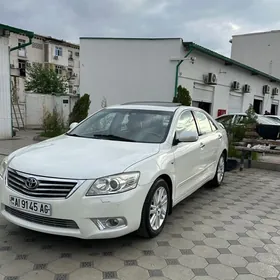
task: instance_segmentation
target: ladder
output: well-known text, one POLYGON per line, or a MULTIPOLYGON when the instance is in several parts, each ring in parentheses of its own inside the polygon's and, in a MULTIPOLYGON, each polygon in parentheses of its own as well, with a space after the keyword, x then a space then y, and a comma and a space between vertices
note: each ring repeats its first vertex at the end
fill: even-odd
POLYGON ((18 130, 22 129, 25 130, 25 127, 23 118, 18 100, 17 87, 17 83, 16 78, 17 77, 13 76, 13 82, 11 79, 11 94, 12 112, 12 118, 13 120, 13 116, 16 121, 17 126, 18 130))

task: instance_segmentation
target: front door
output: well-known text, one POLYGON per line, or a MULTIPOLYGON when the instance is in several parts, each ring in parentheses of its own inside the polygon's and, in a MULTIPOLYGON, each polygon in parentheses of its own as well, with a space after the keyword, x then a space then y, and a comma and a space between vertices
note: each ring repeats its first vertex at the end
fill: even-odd
MULTIPOLYGON (((175 202, 179 201, 191 193, 196 186, 199 180, 200 166, 200 160, 199 156, 200 150, 200 145, 198 141, 190 143, 180 143, 173 147, 174 156, 175 162, 176 188, 175 192, 175 202)), ((191 111, 187 110, 182 112, 178 120, 176 128, 176 134, 178 135, 184 131, 197 132, 197 127, 193 116, 191 111)))
POLYGON ((199 139, 201 147, 200 152, 200 165, 202 169, 201 180, 206 180, 210 178, 216 170, 217 161, 220 155, 222 135, 219 131, 215 125, 207 116, 207 115, 200 111, 194 111, 194 115, 198 126, 199 132, 199 139))

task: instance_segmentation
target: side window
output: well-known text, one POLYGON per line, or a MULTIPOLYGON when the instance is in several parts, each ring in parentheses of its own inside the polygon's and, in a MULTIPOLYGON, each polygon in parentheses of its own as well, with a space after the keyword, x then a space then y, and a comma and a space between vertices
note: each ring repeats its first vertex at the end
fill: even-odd
POLYGON ((226 126, 227 126, 231 125, 233 117, 233 115, 227 115, 229 116, 224 116, 217 119, 217 121, 221 123, 226 126))
POLYGON ((184 131, 197 133, 197 129, 195 121, 191 112, 192 111, 186 111, 182 113, 178 120, 176 128, 176 132, 180 133, 184 131))
POLYGON ((217 129, 216 125, 215 125, 211 119, 208 119, 211 127, 212 131, 216 131, 217 129))
POLYGON ((200 134, 201 135, 203 135, 212 132, 212 131, 208 117, 203 113, 199 111, 194 111, 194 113, 198 126, 200 134))

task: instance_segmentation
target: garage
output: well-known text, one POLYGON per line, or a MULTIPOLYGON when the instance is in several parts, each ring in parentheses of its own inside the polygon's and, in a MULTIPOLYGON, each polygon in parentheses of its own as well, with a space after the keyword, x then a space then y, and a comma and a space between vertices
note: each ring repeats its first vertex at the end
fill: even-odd
POLYGON ((240 113, 242 112, 243 96, 242 94, 232 93, 230 93, 229 96, 228 113, 240 113))
POLYGON ((210 86, 206 86, 203 84, 197 83, 195 82, 194 84, 192 98, 192 106, 200 108, 204 110, 210 114, 212 113, 212 105, 214 93, 214 88, 210 86))

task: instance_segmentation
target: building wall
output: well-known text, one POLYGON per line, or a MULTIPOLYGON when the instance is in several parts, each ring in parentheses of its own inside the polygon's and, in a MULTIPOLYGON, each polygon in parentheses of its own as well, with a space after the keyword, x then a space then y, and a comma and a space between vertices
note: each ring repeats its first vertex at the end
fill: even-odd
POLYGON ((179 57, 181 41, 180 39, 157 40, 125 39, 80 39, 80 45, 81 53, 80 58, 81 72, 80 89, 81 94, 86 93, 90 94, 91 102, 90 113, 100 109, 103 98, 105 98, 108 105, 118 104, 131 101, 155 100, 172 101, 175 79, 175 71, 177 62, 169 60, 172 57, 179 57))
MULTIPOLYGON (((193 65, 190 60, 185 60, 181 65, 179 69, 179 84, 187 88, 190 92, 193 100, 200 101, 200 97, 195 96, 195 92, 199 92, 203 89, 207 95, 211 91, 213 91, 211 114, 216 117, 219 109, 225 109, 228 113, 229 105, 230 95, 240 96, 242 99, 242 111, 245 112, 251 103, 252 105, 255 96, 262 97, 264 98, 263 103, 263 114, 266 110, 270 112, 272 100, 279 102, 279 95, 272 99, 271 94, 267 95, 263 95, 262 91, 264 85, 270 85, 271 88, 276 87, 280 88, 280 84, 272 83, 267 79, 257 76, 252 76, 250 72, 235 66, 226 66, 224 62, 215 58, 208 56, 194 50, 189 57, 197 57, 193 65), (231 83, 236 80, 240 83, 241 87, 245 84, 249 84, 251 87, 251 93, 243 93, 241 91, 231 91, 231 83), (210 86, 204 84, 203 75, 207 75, 209 73, 215 73, 217 77, 217 85, 210 86)), ((182 48, 181 54, 182 58, 186 52, 182 48)), ((278 109, 278 114, 280 114, 279 107, 278 109)))
POLYGON ((62 116, 66 125, 68 125, 68 120, 70 112, 73 110, 74 105, 79 98, 76 96, 58 96, 41 94, 33 93, 26 93, 26 97, 25 118, 26 127, 33 128, 42 127, 43 120, 45 112, 53 112, 54 109, 56 109, 58 113, 62 116))
POLYGON ((233 36, 232 40, 231 53, 231 58, 245 64, 260 70, 266 73, 276 77, 280 78, 280 59, 279 55, 280 41, 280 31, 274 31, 270 32, 256 33, 250 34, 233 36))
POLYGON ((4 37, 0 37, 0 139, 7 139, 12 137, 12 127, 11 108, 10 87, 10 83, 9 60, 9 49, 8 47, 9 39, 4 37))
MULTIPOLYGON (((176 66, 179 60, 187 54, 180 39, 160 40, 110 39, 81 39, 81 92, 90 94, 91 100, 91 113, 101 108, 102 100, 106 99, 108 105, 120 104, 131 101, 172 101, 174 94, 176 66)), ((190 91, 193 101, 200 102, 207 97, 211 105, 211 114, 216 117, 220 108, 229 112, 245 112, 251 103, 252 105, 255 98, 263 98, 262 113, 271 109, 272 100, 279 103, 279 95, 272 99, 271 95, 263 95, 263 85, 280 88, 279 84, 272 83, 267 79, 260 76, 252 76, 250 72, 235 66, 226 66, 222 60, 194 51, 179 67, 178 85, 182 85, 190 91), (236 91, 231 90, 232 81, 238 81, 241 87, 248 83, 251 87, 251 93, 242 93, 242 90, 236 91), (218 79, 218 85, 206 85, 202 77, 209 73, 215 73, 218 79), (240 108, 233 108, 233 99, 240 101, 240 108), (189 59, 196 56, 194 63, 189 59)))

